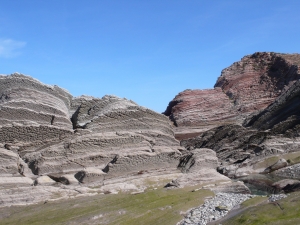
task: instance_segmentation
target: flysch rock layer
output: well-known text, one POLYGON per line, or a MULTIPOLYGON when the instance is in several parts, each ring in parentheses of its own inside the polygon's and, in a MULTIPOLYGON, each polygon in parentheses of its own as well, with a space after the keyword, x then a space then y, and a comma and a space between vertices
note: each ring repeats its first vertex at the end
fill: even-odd
POLYGON ((164 113, 172 120, 177 127, 176 132, 176 137, 180 140, 198 135, 205 131, 214 127, 231 123, 242 124, 245 118, 251 114, 264 109, 272 103, 281 93, 289 88, 294 82, 300 78, 300 73, 299 69, 300 63, 300 54, 284 54, 264 52, 258 52, 251 55, 247 55, 227 68, 223 70, 215 85, 215 89, 201 90, 187 90, 180 93, 172 100, 164 113))
POLYGON ((202 188, 206 188, 212 190, 217 193, 219 192, 236 193, 250 193, 250 190, 241 182, 234 182, 227 177, 217 172, 217 168, 219 163, 215 151, 207 148, 198 148, 185 152, 181 158, 178 167, 183 173, 181 176, 167 184, 167 187, 181 187, 205 184, 202 188))
POLYGON ((178 94, 169 104, 164 114, 170 117, 170 118, 174 123, 177 127, 176 131, 176 135, 178 139, 183 139, 189 137, 188 133, 201 133, 201 129, 206 130, 213 127, 228 123, 235 123, 234 119, 238 112, 235 111, 233 102, 224 93, 221 88, 214 88, 216 89, 198 90, 186 90, 178 94), (187 131, 184 127, 188 127, 191 131, 187 131))
POLYGON ((71 173, 82 182, 95 180, 102 183, 104 179, 114 177, 127 176, 130 174, 137 174, 141 171, 149 171, 157 169, 168 169, 176 168, 181 153, 179 143, 174 137, 170 121, 164 116, 142 107, 131 101, 113 96, 105 96, 102 98, 94 98, 83 96, 72 100, 72 109, 74 112, 72 119, 74 125, 75 131, 73 136, 58 143, 28 154, 23 156, 30 165, 34 165, 33 169, 37 175, 71 173))
POLYGON ((20 155, 24 154, 22 150, 31 150, 46 144, 52 143, 61 140, 64 136, 68 136, 73 132, 72 128, 72 124, 69 118, 69 112, 72 96, 66 91, 56 86, 45 85, 30 77, 16 73, 9 76, 0 75, 0 90, 1 94, 0 99, 0 119, 1 123, 0 132, 0 142, 7 150, 17 151, 20 155))

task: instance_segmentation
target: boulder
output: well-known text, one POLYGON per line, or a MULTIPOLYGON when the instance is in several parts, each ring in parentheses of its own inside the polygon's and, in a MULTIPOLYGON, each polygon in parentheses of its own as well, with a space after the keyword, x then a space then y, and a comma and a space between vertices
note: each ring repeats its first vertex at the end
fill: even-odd
POLYGON ((300 181, 298 180, 288 179, 284 179, 279 181, 278 181, 272 184, 272 186, 276 188, 276 189, 283 190, 288 191, 286 192, 291 192, 292 188, 293 190, 292 186, 293 187, 299 186, 296 188, 299 188, 300 186, 300 181))
POLYGON ((81 183, 88 183, 90 184, 94 182, 102 184, 105 178, 105 174, 107 174, 101 169, 99 169, 91 167, 92 168, 87 168, 81 171, 80 171, 74 175, 77 180, 81 183))
POLYGON ((300 179, 300 163, 299 163, 297 164, 296 164, 282 168, 277 170, 272 173, 273 174, 280 177, 285 178, 296 179, 300 179))
POLYGON ((178 167, 184 174, 178 178, 173 180, 166 185, 166 187, 180 187, 201 185, 210 184, 203 187, 212 190, 215 192, 246 193, 250 193, 249 189, 241 182, 233 182, 227 177, 217 172, 216 169, 218 165, 218 160, 214 151, 206 148, 200 149, 194 149, 186 152, 181 158, 178 167))
POLYGON ((48 176, 44 175, 45 176, 41 176, 35 179, 37 180, 34 181, 34 185, 38 185, 45 186, 52 185, 56 184, 56 181, 55 181, 48 176))

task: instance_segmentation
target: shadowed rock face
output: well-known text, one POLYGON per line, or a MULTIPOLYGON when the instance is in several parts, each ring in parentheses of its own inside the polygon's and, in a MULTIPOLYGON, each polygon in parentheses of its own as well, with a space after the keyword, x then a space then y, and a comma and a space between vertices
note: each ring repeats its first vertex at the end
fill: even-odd
POLYGON ((179 139, 183 139, 179 135, 184 137, 183 133, 195 133, 194 136, 199 134, 194 127, 201 128, 201 132, 217 126, 233 123, 241 125, 244 121, 251 113, 255 113, 268 107, 275 99, 292 86, 294 82, 300 78, 300 73, 298 67, 300 64, 300 54, 289 54, 269 53, 263 52, 243 57, 240 61, 223 70, 215 85, 215 89, 201 90, 187 90, 180 93, 170 102, 164 114, 168 116, 178 128, 176 129, 179 139), (193 128, 189 132, 188 127, 193 128))
POLYGON ((219 158, 223 160, 230 160, 233 162, 240 160, 248 155, 262 155, 266 156, 272 154, 291 152, 297 151, 299 145, 300 127, 299 121, 300 115, 300 100, 300 82, 296 81, 276 99, 271 105, 255 114, 249 115, 244 122, 244 127, 239 125, 233 125, 235 124, 221 126, 210 130, 197 137, 190 139, 181 141, 182 145, 187 148, 194 147, 207 147, 213 149, 219 153, 219 158))
MULTIPOLYGON (((296 80, 291 87, 284 92, 270 105, 266 109, 259 111, 256 115, 252 115, 247 118, 244 122, 244 126, 249 127, 255 128, 261 130, 272 129, 274 133, 286 133, 286 131, 293 128, 299 124, 300 120, 300 82, 296 80)), ((294 132, 293 136, 297 136, 297 132, 294 132)))

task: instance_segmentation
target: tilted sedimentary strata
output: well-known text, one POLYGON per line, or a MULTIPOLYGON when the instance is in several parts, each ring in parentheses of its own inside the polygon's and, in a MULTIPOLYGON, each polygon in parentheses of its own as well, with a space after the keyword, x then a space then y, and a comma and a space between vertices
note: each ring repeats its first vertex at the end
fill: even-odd
MULTIPOLYGON (((215 86, 221 88, 226 95, 233 101, 234 106, 232 112, 236 110, 237 114, 232 114, 235 119, 231 123, 227 120, 215 127, 208 126, 206 131, 181 141, 181 145, 188 149, 201 148, 209 148, 215 151, 221 163, 218 170, 230 177, 239 177, 248 175, 252 173, 263 172, 266 167, 260 166, 264 164, 263 161, 269 159, 275 155, 279 157, 293 157, 299 150, 300 140, 299 135, 300 119, 299 109, 300 89, 299 76, 300 54, 256 53, 252 55, 244 57, 241 61, 222 71, 222 75, 219 78, 215 86)), ((206 108, 207 114, 214 114, 217 108, 206 108)), ((179 109, 175 107, 174 112, 179 109)), ((197 111, 202 112, 203 108, 197 111)), ((212 99, 209 95, 207 99, 212 99)), ((201 97, 205 100, 205 95, 201 97)), ((185 113, 189 114, 189 110, 185 113)))
POLYGON ((0 87, 1 93, 0 102, 1 106, 0 115, 1 124, 0 131, 0 143, 2 143, 6 149, 18 151, 19 155, 24 155, 23 150, 29 151, 41 146, 44 145, 59 141, 65 137, 73 133, 72 124, 69 118, 69 110, 72 98, 72 96, 66 91, 56 86, 51 86, 45 85, 30 77, 18 74, 14 74, 10 76, 0 76, 0 87))
POLYGON ((216 172, 217 159, 212 150, 208 150, 204 161, 199 160, 203 151, 195 151, 195 156, 200 162, 189 166, 196 172, 201 165, 201 172, 190 173, 183 175, 184 171, 178 166, 183 158, 189 157, 190 153, 185 150, 174 137, 173 124, 166 116, 140 106, 129 100, 110 95, 99 98, 84 96, 74 98, 66 91, 56 86, 46 85, 32 78, 17 73, 10 76, 0 76, 0 83, 0 118, 2 122, 0 129, 0 187, 0 206, 34 203, 40 201, 60 198, 56 196, 67 197, 95 194, 99 192, 108 193, 124 190, 140 191, 145 189, 147 182, 157 182, 161 180, 169 180, 181 177, 178 181, 185 185, 191 185, 202 184, 219 180, 227 183, 218 187, 220 190, 239 191, 248 189, 242 184, 228 187, 228 178, 216 172))
POLYGON ((105 96, 101 99, 83 96, 84 97, 75 98, 72 103, 72 109, 74 112, 72 119, 74 125, 75 131, 74 135, 60 142, 31 153, 26 154, 24 157, 30 164, 37 175, 45 174, 66 173, 74 173, 77 178, 83 182, 87 180, 99 180, 110 177, 117 177, 132 174, 136 174, 140 171, 144 170, 163 169, 169 168, 175 169, 178 162, 178 158, 181 154, 179 144, 175 139, 170 123, 165 116, 156 113, 148 109, 139 106, 135 103, 131 101, 112 96, 105 96))
POLYGON ((201 90, 187 90, 180 93, 172 100, 164 113, 172 120, 177 127, 176 132, 178 137, 181 139, 198 135, 204 131, 214 127, 233 123, 241 125, 246 117, 253 113, 264 109, 274 101, 279 95, 290 87, 294 82, 300 78, 300 73, 299 69, 300 63, 300 54, 284 54, 263 52, 257 53, 243 57, 240 61, 235 63, 223 70, 215 85, 215 89, 201 90))
MULTIPOLYGON (((0 206, 4 206, 16 204, 26 204, 54 198, 94 194, 98 192, 110 193, 120 190, 143 190, 145 185, 142 181, 177 178, 182 173, 177 167, 181 158, 185 153, 184 149, 174 137, 172 122, 165 116, 138 105, 132 101, 109 95, 99 98, 84 96, 74 98, 66 91, 56 86, 46 85, 30 77, 18 73, 8 76, 0 76, 0 118, 1 122, 0 133, 0 206)), ((216 174, 215 166, 211 171, 216 174)), ((210 181, 212 176, 208 176, 210 181)))
POLYGON ((1 122, 0 133, 0 178, 1 183, 0 198, 0 205, 31 203, 53 198, 53 193, 59 191, 60 195, 65 197, 100 192, 108 193, 123 189, 139 191, 143 189, 142 179, 174 179, 167 185, 171 187, 201 184, 219 181, 220 185, 214 185, 209 188, 216 191, 239 192, 248 192, 244 185, 238 182, 234 184, 226 177, 216 172, 216 166, 220 172, 230 177, 238 177, 253 173, 262 172, 269 166, 260 166, 263 160, 276 155, 293 154, 298 151, 300 142, 299 135, 299 72, 300 58, 298 54, 256 53, 245 57, 240 61, 223 70, 214 88, 206 90, 187 90, 178 94, 167 108, 164 116, 138 105, 132 101, 109 95, 99 98, 84 96, 74 98, 66 91, 56 86, 48 86, 30 77, 19 74, 8 76, 0 76, 0 118, 1 122), (174 137, 173 123, 177 126, 175 130, 177 138, 181 140, 181 147, 174 137), (30 196, 35 192, 34 199, 30 196))

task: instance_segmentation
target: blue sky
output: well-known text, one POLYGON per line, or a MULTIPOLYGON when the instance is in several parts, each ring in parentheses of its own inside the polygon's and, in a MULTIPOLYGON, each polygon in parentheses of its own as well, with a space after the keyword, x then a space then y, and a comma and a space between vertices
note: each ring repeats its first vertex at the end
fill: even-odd
POLYGON ((1 67, 0 74, 8 74, 19 72, 33 77, 47 84, 55 84, 68 90, 74 97, 83 94, 101 97, 107 93, 130 99, 141 105, 162 113, 175 95, 186 89, 199 89, 212 88, 222 70, 246 55, 259 51, 268 51, 288 53, 300 53, 300 0, 253 0, 249 1, 233 0, 216 0, 212 1, 196 0, 88 0, 54 0, 48 1, 34 0, 21 1, 0 0, 0 57, 1 67))

